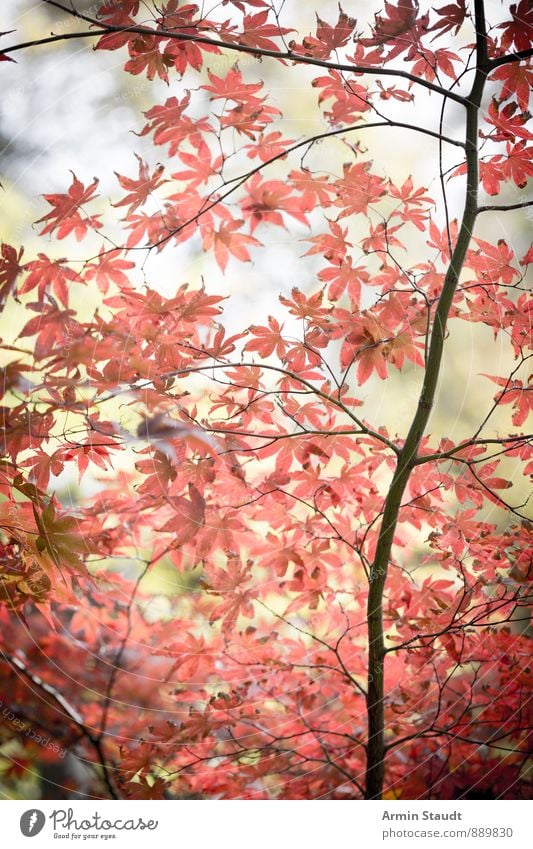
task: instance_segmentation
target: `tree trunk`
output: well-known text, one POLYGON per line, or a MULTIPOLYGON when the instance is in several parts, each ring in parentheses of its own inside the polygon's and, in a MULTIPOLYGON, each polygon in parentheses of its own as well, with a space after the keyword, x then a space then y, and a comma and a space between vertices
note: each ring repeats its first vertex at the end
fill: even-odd
POLYGON ((386 649, 384 643, 383 610, 383 597, 394 534, 398 520, 402 497, 417 459, 417 453, 433 406, 442 359, 446 326, 459 278, 470 242, 478 211, 477 199, 479 179, 478 174, 478 114, 488 71, 487 40, 483 0, 475 0, 476 53, 477 63, 473 84, 466 101, 466 120, 465 143, 467 171, 464 212, 456 244, 453 250, 434 318, 424 379, 416 411, 400 454, 385 503, 376 552, 370 573, 367 610, 368 666, 367 693, 367 724, 368 730, 365 798, 370 799, 382 799, 386 755, 384 705, 384 680, 386 649))

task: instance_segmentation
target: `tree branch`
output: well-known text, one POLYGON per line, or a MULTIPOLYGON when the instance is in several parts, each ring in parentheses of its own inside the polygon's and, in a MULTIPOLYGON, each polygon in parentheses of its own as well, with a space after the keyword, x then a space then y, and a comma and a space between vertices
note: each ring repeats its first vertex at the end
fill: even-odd
POLYGON ((524 50, 489 60, 488 65, 489 72, 500 66, 514 62, 519 62, 533 56, 533 49, 529 48, 524 50))
POLYGON ((533 205, 533 201, 527 201, 519 203, 506 205, 486 205, 478 207, 478 214, 483 212, 492 211, 507 211, 519 209, 531 206, 533 205))
POLYGON ((111 778, 109 765, 106 759, 101 739, 90 730, 79 713, 61 693, 27 668, 26 664, 17 657, 8 655, 0 648, 0 655, 8 665, 17 670, 33 684, 52 698, 61 709, 63 713, 79 730, 95 749, 99 763, 101 767, 103 780, 112 799, 119 799, 120 797, 111 778))

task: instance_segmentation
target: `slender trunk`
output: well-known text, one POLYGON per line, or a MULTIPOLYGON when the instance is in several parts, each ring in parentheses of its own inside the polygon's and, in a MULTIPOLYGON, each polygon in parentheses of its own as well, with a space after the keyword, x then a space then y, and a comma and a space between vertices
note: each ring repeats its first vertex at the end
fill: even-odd
POLYGON ((467 99, 465 140, 467 172, 465 206, 456 245, 453 250, 434 317, 424 379, 416 411, 400 454, 385 503, 378 541, 370 575, 367 610, 368 642, 367 720, 368 726, 366 784, 366 799, 378 799, 382 797, 386 751, 384 715, 384 668, 386 652, 384 641, 383 616, 383 598, 391 550, 403 495, 417 457, 417 452, 427 424, 434 401, 442 358, 447 321, 477 215, 478 171, 478 115, 488 68, 486 27, 483 0, 474 0, 477 53, 477 66, 471 91, 467 99))

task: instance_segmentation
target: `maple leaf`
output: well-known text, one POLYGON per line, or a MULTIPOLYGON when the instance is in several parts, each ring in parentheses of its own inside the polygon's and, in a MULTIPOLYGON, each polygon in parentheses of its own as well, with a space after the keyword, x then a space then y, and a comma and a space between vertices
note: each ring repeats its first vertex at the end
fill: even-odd
POLYGON ((115 207, 128 206, 127 215, 129 215, 137 209, 140 205, 144 204, 152 192, 167 181, 161 179, 161 175, 164 170, 164 166, 160 164, 157 165, 150 177, 148 166, 136 153, 135 155, 139 163, 139 176, 137 180, 126 177, 115 172, 121 187, 127 190, 129 194, 118 202, 114 204, 115 207))
POLYGON ((223 129, 227 128, 231 128, 255 141, 256 134, 262 134, 267 124, 270 123, 281 114, 277 108, 257 100, 253 100, 245 103, 240 103, 234 108, 223 114, 219 117, 220 124, 223 129))
POLYGON ((517 62, 513 62, 501 66, 494 71, 493 78, 503 82, 500 98, 501 102, 513 96, 516 97, 519 107, 523 112, 528 109, 531 88, 533 83, 533 70, 525 63, 517 62))
POLYGON ((40 489, 45 490, 49 482, 51 474, 57 476, 63 471, 64 465, 64 459, 62 455, 62 449, 59 450, 50 455, 43 452, 38 452, 32 457, 24 461, 21 465, 31 468, 30 478, 36 485, 40 489))
POLYGON ((290 313, 300 319, 308 319, 313 321, 320 322, 328 318, 332 311, 332 308, 323 306, 324 292, 321 290, 307 296, 296 287, 292 287, 290 299, 280 294, 279 298, 280 302, 289 309, 290 313))
POLYGON ((230 215, 226 220, 222 221, 218 229, 210 226, 202 226, 202 232, 203 246, 206 251, 212 248, 217 262, 222 271, 225 271, 230 254, 242 262, 251 261, 247 245, 257 245, 261 244, 255 237, 238 232, 244 221, 240 219, 233 219, 230 215))
POLYGON ((270 12, 270 8, 265 10, 254 15, 246 14, 243 19, 242 26, 242 34, 238 40, 242 44, 267 50, 279 50, 278 45, 272 39, 276 37, 281 38, 291 32, 292 28, 286 28, 279 26, 279 24, 270 24, 267 22, 270 12))
POLYGON ((417 206, 433 202, 432 198, 423 193, 427 190, 423 187, 414 190, 412 176, 410 175, 405 181, 401 187, 397 187, 390 181, 389 188, 390 196, 399 200, 404 205, 413 205, 417 206))
POLYGON ((335 126, 344 123, 353 123, 363 114, 372 108, 367 88, 355 80, 347 80, 338 71, 330 70, 327 76, 315 78, 312 82, 313 87, 321 90, 318 100, 319 105, 328 100, 334 99, 330 111, 324 112, 330 123, 335 126))
POLYGON ((448 4, 439 8, 433 9, 434 14, 438 15, 441 20, 436 21, 429 29, 429 31, 438 31, 435 38, 455 29, 454 35, 457 35, 463 24, 467 14, 466 5, 466 0, 457 0, 457 2, 448 4))
POLYGON ((252 617, 254 612, 253 598, 255 594, 249 589, 241 589, 242 585, 250 580, 252 563, 249 559, 244 565, 236 556, 229 556, 225 568, 210 568, 207 573, 207 578, 204 585, 208 593, 212 595, 222 595, 226 597, 224 601, 214 607, 210 616, 210 623, 220 620, 223 634, 227 637, 234 631, 239 616, 252 617))
POLYGON ((286 573, 291 563, 298 567, 303 569, 305 565, 302 555, 295 546, 288 544, 281 545, 278 539, 273 533, 269 533, 267 538, 272 545, 274 554, 272 563, 279 577, 283 577, 286 573))
MULTIPOLYGON (((102 5, 99 9, 97 15, 104 23, 121 28, 127 28, 135 25, 135 21, 134 16, 139 12, 139 0, 125 0, 119 4, 111 0, 102 5)), ((133 35, 131 32, 122 32, 118 31, 105 34, 98 40, 95 49, 108 50, 116 50, 128 44, 133 35)))
POLYGON ((518 427, 524 424, 530 412, 533 408, 533 386, 524 386, 523 380, 515 379, 511 380, 501 377, 483 373, 483 375, 491 380, 498 385, 503 387, 502 391, 496 394, 493 400, 499 404, 512 404, 514 410, 512 419, 513 425, 518 427))
MULTIPOLYGON (((163 29, 178 30, 183 33, 193 36, 206 29, 210 28, 211 22, 203 16, 195 20, 199 8, 193 4, 178 5, 177 0, 169 0, 163 8, 163 14, 157 20, 158 25, 163 29)), ((202 68, 204 58, 203 52, 218 54, 221 52, 216 45, 196 43, 192 40, 182 42, 171 39, 165 49, 165 54, 170 57, 174 57, 174 67, 183 76, 188 66, 198 71, 202 68)))
POLYGON ((519 4, 514 3, 510 5, 509 9, 511 13, 512 19, 503 23, 498 25, 498 28, 503 30, 501 41, 501 49, 505 51, 511 48, 518 50, 526 50, 530 48, 533 42, 533 10, 528 0, 520 0, 519 4))
POLYGON ((79 534, 79 521, 76 517, 65 514, 58 514, 52 498, 41 512, 33 505, 35 519, 39 532, 36 542, 38 551, 47 553, 54 565, 61 571, 63 567, 75 572, 80 570, 82 563, 81 558, 91 552, 91 546, 89 541, 79 534))
POLYGON ((248 150, 248 157, 252 159, 259 158, 261 162, 265 163, 275 158, 279 158, 294 141, 293 139, 284 139, 280 131, 277 131, 266 134, 261 134, 259 138, 255 144, 246 145, 244 149, 248 150))
POLYGON ((129 279, 126 273, 135 267, 135 263, 125 259, 121 259, 122 250, 119 249, 107 250, 102 246, 96 262, 89 263, 85 268, 84 277, 86 281, 94 280, 100 291, 105 295, 108 291, 110 283, 113 283, 120 288, 128 286, 129 279))
POLYGON ((329 221, 330 234, 321 234, 305 240, 314 243, 314 247, 310 248, 305 255, 310 255, 320 253, 332 264, 341 265, 345 258, 348 249, 353 244, 347 241, 348 228, 342 228, 336 221, 329 221))
POLYGON ((149 459, 136 462, 135 467, 144 477, 144 481, 138 487, 139 494, 144 495, 150 495, 154 497, 160 497, 166 495, 170 483, 176 479, 177 471, 171 459, 165 452, 157 450, 145 449, 152 453, 149 459))
POLYGON ((63 454, 63 458, 64 462, 73 461, 76 463, 79 479, 81 480, 91 462, 103 470, 113 467, 110 454, 110 448, 116 449, 121 447, 113 438, 98 431, 97 433, 89 433, 88 437, 75 448, 66 450, 63 454))
POLYGON ((343 218, 353 214, 367 214, 369 205, 379 200, 386 193, 386 186, 383 179, 370 173, 371 162, 360 162, 353 165, 345 164, 343 168, 343 179, 335 184, 337 195, 336 205, 342 208, 338 218, 343 218))
POLYGON ((479 133, 484 137, 491 138, 496 141, 515 141, 516 136, 527 140, 533 139, 533 135, 527 128, 526 124, 529 118, 529 113, 517 113, 517 103, 513 101, 499 109, 499 104, 494 97, 485 116, 485 121, 489 124, 493 125, 495 129, 489 134, 479 133))
POLYGON ((183 496, 173 496, 169 498, 169 503, 175 514, 160 530, 164 532, 174 532, 173 547, 178 548, 192 540, 205 522, 205 500, 195 486, 189 483, 188 488, 189 497, 183 496))
POLYGON ((427 49, 419 53, 419 57, 412 67, 413 74, 429 81, 436 80, 439 71, 454 80, 456 79, 456 73, 452 62, 460 62, 460 57, 454 52, 442 48, 433 52, 427 49))
POLYGON ((450 255, 450 243, 452 250, 457 237, 458 227, 458 223, 455 218, 450 224, 450 241, 448 239, 448 231, 446 226, 441 232, 433 220, 429 221, 429 230, 430 238, 426 243, 431 247, 435 248, 439 251, 441 261, 444 263, 448 262, 450 255))
POLYGON ((38 259, 25 264, 24 270, 29 272, 23 284, 18 290, 18 294, 25 294, 37 287, 39 300, 43 301, 46 293, 52 293, 57 296, 64 306, 68 306, 69 300, 69 283, 80 282, 79 274, 65 264, 66 258, 52 260, 43 253, 38 253, 38 259))
POLYGON ((210 85, 204 85, 200 88, 211 93, 211 100, 215 99, 232 100, 239 104, 251 103, 254 104, 259 104, 263 101, 254 96, 263 88, 263 82, 251 83, 247 83, 243 80, 241 72, 235 64, 224 77, 220 77, 208 70, 208 76, 210 81, 210 85))
POLYGON ((216 654, 210 649, 203 636, 197 637, 189 631, 183 640, 172 643, 164 648, 155 650, 155 654, 176 659, 167 674, 168 679, 177 672, 177 679, 186 682, 197 675, 205 672, 209 673, 216 659, 216 654))
POLYGON ((500 168, 504 179, 508 180, 512 179, 515 184, 520 188, 525 187, 529 177, 533 176, 533 163, 532 159, 533 147, 527 147, 524 140, 513 145, 509 143, 506 144, 506 153, 502 158, 500 168))
POLYGON ((98 221, 99 215, 88 216, 83 218, 80 213, 81 206, 94 197, 99 180, 95 177, 92 183, 85 187, 77 178, 72 171, 73 181, 66 194, 45 194, 44 198, 54 209, 39 219, 36 223, 46 222, 39 235, 51 233, 57 230, 57 237, 62 240, 73 231, 78 241, 84 238, 89 229, 97 229, 103 225, 98 221))
POLYGON ((264 358, 268 357, 275 351, 278 358, 283 359, 287 348, 287 344, 281 335, 283 327, 274 317, 268 316, 268 327, 254 326, 249 327, 249 332, 257 338, 246 343, 244 349, 248 351, 256 351, 264 358))
POLYGON ((22 271, 24 267, 20 264, 24 251, 21 247, 18 252, 14 247, 3 242, 1 246, 0 263, 0 308, 2 308, 7 298, 12 291, 16 282, 18 276, 22 271))
MULTIPOLYGON (((300 171, 291 171, 289 177, 294 187, 302 196, 302 204, 304 209, 312 209, 316 204, 320 204, 325 208, 331 204, 331 194, 332 190, 330 186, 329 177, 326 175, 320 177, 315 173, 311 173, 307 168, 303 167, 300 171)), ((334 226, 335 222, 330 222, 330 226, 334 226)))
POLYGON ((75 310, 61 310, 57 304, 44 305, 40 302, 33 304, 29 304, 28 308, 39 314, 28 322, 20 333, 21 337, 29 336, 36 337, 34 352, 37 359, 43 358, 58 350, 71 337, 75 326, 74 318, 75 310))
POLYGON ((519 272, 510 263, 515 256, 504 239, 499 239, 496 247, 484 240, 475 239, 480 249, 476 252, 470 251, 465 261, 466 265, 476 271, 481 280, 492 282, 502 282, 506 284, 511 284, 515 276, 519 276, 519 272))
POLYGON ((524 256, 521 260, 521 264, 526 265, 533 263, 533 242, 524 256))
POLYGON ((329 286, 327 295, 330 301, 336 301, 341 297, 346 289, 352 303, 357 307, 359 307, 361 296, 361 286, 367 285, 370 278, 369 274, 363 266, 352 267, 352 258, 350 255, 339 267, 335 266, 321 270, 318 275, 320 279, 329 283, 329 286))
POLYGON ((128 48, 131 58, 124 64, 124 70, 134 75, 138 75, 146 71, 148 80, 152 80, 157 76, 168 84, 168 68, 174 65, 174 57, 166 51, 161 52, 160 47, 163 41, 156 36, 144 35, 136 35, 128 41, 128 48))
POLYGON ((301 53, 323 60, 328 58, 335 50, 347 44, 356 24, 355 19, 348 17, 339 4, 339 15, 336 25, 331 25, 324 21, 316 14, 317 22, 316 36, 306 36, 301 44, 291 41, 288 46, 292 52, 301 53))
POLYGON ((153 131, 154 137, 154 143, 158 145, 169 144, 169 155, 173 156, 184 141, 189 141, 196 146, 200 145, 203 133, 213 133, 213 128, 206 118, 196 122, 184 113, 190 102, 190 94, 188 91, 180 101, 174 96, 167 99, 163 105, 157 105, 148 110, 144 114, 149 120, 140 133, 141 137, 153 131))
POLYGON ((161 800, 165 799, 168 793, 168 788, 167 783, 164 778, 159 777, 150 783, 142 781, 130 782, 126 789, 127 796, 129 800, 161 800))
POLYGON ((402 228, 402 224, 393 225, 391 226, 383 222, 379 222, 375 227, 370 223, 369 234, 361 243, 361 247, 364 253, 379 252, 383 252, 387 253, 392 246, 404 248, 404 245, 393 234, 402 228))
POLYGON ((341 351, 341 366, 346 369, 356 359, 358 363, 357 370, 357 381, 360 386, 367 381, 374 370, 383 381, 387 376, 387 369, 386 358, 391 349, 390 343, 379 324, 373 316, 364 313, 357 323, 358 327, 350 331, 347 335, 341 351))
POLYGON ((280 212, 286 212, 305 225, 309 224, 308 220, 302 207, 302 200, 292 195, 292 188, 277 180, 262 181, 260 175, 256 174, 246 185, 247 196, 241 203, 241 208, 244 214, 250 218, 250 229, 252 233, 260 223, 272 223, 282 227, 286 226, 280 212))
POLYGON ((418 0, 398 0, 397 4, 385 0, 384 7, 387 17, 376 14, 372 37, 359 40, 364 47, 388 44, 392 41, 391 49, 387 55, 389 61, 413 46, 417 46, 421 35, 428 27, 428 15, 418 17, 418 0))
POLYGON ((505 179, 503 169, 501 164, 502 156, 498 155, 497 157, 492 157, 490 161, 480 161, 479 166, 481 180, 483 188, 487 194, 493 196, 498 194, 500 190, 500 183, 505 179))
POLYGON ((222 158, 220 155, 213 160, 209 147, 202 138, 196 145, 197 149, 195 153, 191 153, 183 151, 179 151, 179 158, 188 167, 184 170, 170 174, 173 179, 186 181, 191 187, 195 187, 203 183, 207 183, 212 175, 219 174, 222 166, 222 158))

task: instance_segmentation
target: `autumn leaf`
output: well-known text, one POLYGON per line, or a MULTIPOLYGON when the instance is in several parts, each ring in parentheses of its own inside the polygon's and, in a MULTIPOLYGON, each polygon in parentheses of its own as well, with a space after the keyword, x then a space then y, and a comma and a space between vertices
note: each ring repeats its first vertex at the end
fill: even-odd
POLYGON ((189 497, 183 496, 174 496, 169 499, 169 503, 173 510, 174 514, 160 530, 164 532, 174 532, 173 546, 179 547, 193 539, 205 522, 205 501, 198 490, 193 484, 188 484, 189 497))
POLYGON ((202 227, 203 245, 205 251, 212 249, 217 263, 221 270, 225 271, 230 255, 242 262, 252 261, 247 245, 254 246, 262 244, 255 237, 239 232, 244 222, 242 219, 234 219, 230 217, 222 221, 218 229, 208 226, 202 227))
POLYGON ((33 508, 36 525, 39 531, 39 535, 36 540, 36 546, 38 551, 48 555, 50 559, 60 572, 65 568, 76 573, 82 568, 82 559, 90 553, 91 549, 89 541, 79 534, 79 521, 76 517, 66 514, 58 514, 53 499, 51 499, 41 512, 34 504, 33 508))
POLYGON ((50 212, 38 219, 36 223, 46 222, 39 235, 57 232, 57 237, 62 240, 72 232, 80 242, 86 235, 89 229, 97 229, 102 226, 98 215, 82 216, 82 206, 94 197, 99 180, 95 177, 93 182, 86 187, 77 178, 72 171, 73 181, 66 194, 45 194, 44 198, 53 208, 50 212))
POLYGON ((127 195, 118 202, 113 205, 117 207, 128 206, 127 214, 134 212, 137 208, 145 203, 147 199, 156 189, 167 181, 161 179, 161 175, 164 169, 164 165, 158 164, 151 175, 150 175, 147 163, 144 162, 140 156, 136 155, 139 165, 139 175, 137 180, 123 176, 115 172, 118 180, 122 188, 129 192, 127 195))
POLYGON ((121 258, 122 251, 120 249, 106 250, 103 246, 95 262, 88 263, 85 268, 84 277, 86 281, 94 281, 104 295, 108 292, 110 284, 113 283, 120 288, 128 286, 129 279, 126 273, 135 267, 135 263, 125 259, 121 258))
POLYGON ((43 253, 39 253, 37 259, 30 262, 23 266, 23 270, 28 272, 26 279, 18 291, 19 296, 37 288, 39 301, 43 301, 46 293, 55 295, 66 308, 69 304, 70 286, 74 283, 78 283, 82 280, 77 272, 66 264, 66 258, 52 260, 43 253))

